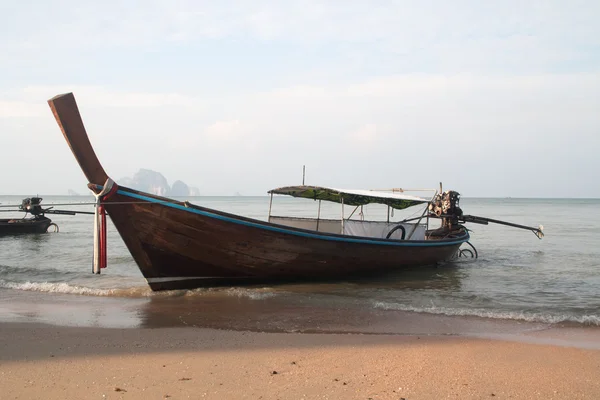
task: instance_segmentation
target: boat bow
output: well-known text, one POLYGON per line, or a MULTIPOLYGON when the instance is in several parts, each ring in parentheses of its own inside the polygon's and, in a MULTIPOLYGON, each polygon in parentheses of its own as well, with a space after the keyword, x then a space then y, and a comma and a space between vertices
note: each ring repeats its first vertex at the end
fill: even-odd
POLYGON ((94 150, 90 142, 85 128, 73 93, 67 93, 58 95, 49 100, 48 103, 59 126, 72 152, 89 182, 97 184, 103 184, 107 181, 108 177, 96 155, 94 150))

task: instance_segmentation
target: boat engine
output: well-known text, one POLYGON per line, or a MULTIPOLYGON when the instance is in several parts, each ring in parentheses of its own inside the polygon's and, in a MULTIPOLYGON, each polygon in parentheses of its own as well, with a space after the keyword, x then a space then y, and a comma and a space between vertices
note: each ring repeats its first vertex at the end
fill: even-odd
POLYGON ((36 217, 44 214, 44 210, 42 208, 41 204, 42 198, 36 197, 22 199, 22 203, 19 207, 20 210, 30 214, 36 217))
POLYGON ((442 219, 442 228, 447 232, 454 230, 459 228, 459 219, 464 215, 459 205, 460 195, 457 191, 446 191, 436 195, 429 206, 429 211, 442 219))

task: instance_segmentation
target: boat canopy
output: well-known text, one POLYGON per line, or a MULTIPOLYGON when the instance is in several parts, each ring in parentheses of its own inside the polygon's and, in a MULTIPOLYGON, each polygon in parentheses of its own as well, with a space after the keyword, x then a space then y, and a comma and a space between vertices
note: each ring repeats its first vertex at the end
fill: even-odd
POLYGON ((370 190, 353 190, 332 188, 313 186, 288 186, 270 190, 268 193, 273 194, 290 195, 288 196, 318 200, 322 200, 341 203, 342 202, 347 205, 359 206, 373 203, 384 204, 396 209, 403 209, 420 204, 429 203, 428 199, 393 192, 389 192, 370 190))

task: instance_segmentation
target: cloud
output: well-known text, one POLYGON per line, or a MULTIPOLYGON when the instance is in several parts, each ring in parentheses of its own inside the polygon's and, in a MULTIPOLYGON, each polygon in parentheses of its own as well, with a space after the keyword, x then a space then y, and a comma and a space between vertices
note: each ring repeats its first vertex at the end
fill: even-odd
POLYGON ((10 93, 14 96, 21 98, 32 103, 38 103, 41 101, 49 99, 59 93, 73 92, 79 100, 79 97, 90 106, 107 107, 136 108, 145 108, 169 106, 188 107, 199 106, 197 99, 177 93, 135 92, 119 90, 114 90, 104 86, 92 85, 45 85, 43 86, 29 86, 19 90, 14 90, 10 93))
POLYGON ((232 121, 218 121, 211 125, 205 129, 205 136, 212 139, 225 140, 225 141, 234 139, 240 131, 241 125, 237 119, 232 121))
MULTIPOLYGON (((158 170, 164 174, 200 184, 206 194, 239 192, 260 194, 272 186, 285 185, 301 165, 306 164, 318 183, 351 187, 399 185, 393 165, 419 165, 401 178, 403 186, 417 186, 441 180, 472 195, 498 194, 505 184, 518 189, 505 195, 556 195, 554 188, 566 187, 573 193, 589 193, 587 171, 597 170, 596 154, 600 151, 597 129, 600 124, 599 74, 555 74, 527 76, 447 76, 418 74, 410 76, 387 76, 352 83, 293 87, 243 94, 207 93, 203 96, 167 95, 148 92, 140 101, 137 93, 84 87, 84 95, 75 94, 93 144, 106 169, 114 176, 125 176, 142 167, 158 170), (356 170, 356 158, 360 156, 361 168, 356 170)), ((23 125, 18 132, 28 131, 30 141, 46 143, 43 151, 29 150, 51 176, 65 176, 53 159, 72 159, 48 108, 43 119, 25 109, 10 121, 23 125)), ((37 97, 45 110, 49 87, 31 87, 15 92, 37 107, 37 97)), ((18 154, 8 154, 1 160, 3 169, 21 161, 18 154)))
MULTIPOLYGON (((264 193, 261 188, 287 184, 303 163, 321 182, 337 186, 388 186, 397 184, 396 165, 419 165, 402 176, 402 186, 421 186, 424 181, 453 180, 472 191, 490 195, 506 186, 520 193, 557 193, 556 187, 568 188, 571 193, 590 193, 591 171, 597 170, 600 76, 600 26, 596 23, 600 2, 582 1, 487 2, 464 0, 449 3, 441 0, 368 2, 362 1, 207 1, 87 2, 67 0, 55 4, 31 0, 7 8, 0 16, 4 34, 0 35, 1 73, 7 78, 0 83, 0 130, 5 148, 22 144, 22 132, 28 132, 28 139, 45 145, 29 148, 28 158, 47 167, 53 176, 71 176, 56 168, 76 168, 45 102, 57 93, 74 92, 96 151, 115 176, 131 175, 140 166, 196 183, 201 170, 203 193, 264 193), (358 155, 362 161, 359 173, 355 169, 358 155)), ((26 188, 24 177, 3 177, 0 187, 26 188)), ((8 170, 20 160, 17 153, 0 158, 0 170, 8 170)))
POLYGON ((29 103, 22 101, 0 101, 0 118, 38 117, 44 114, 41 106, 36 104, 29 103))
POLYGON ((378 138, 378 130, 376 124, 365 124, 353 132, 349 135, 350 139, 354 141, 359 144, 367 144, 374 141, 378 138))
POLYGON ((146 111, 148 109, 159 109, 169 107, 183 109, 188 108, 193 109, 197 112, 201 112, 203 107, 200 99, 180 94, 168 93, 129 92, 114 90, 99 86, 63 85, 50 85, 48 86, 30 86, 19 89, 13 89, 0 92, 0 96, 8 100, 0 100, 0 118, 25 118, 29 117, 42 118, 49 118, 47 100, 58 94, 73 92, 78 103, 85 104, 86 108, 107 110, 108 109, 129 109, 146 111))
POLYGON ((156 50, 179 43, 201 44, 216 40, 284 43, 302 48, 326 46, 345 60, 365 66, 370 65, 374 57, 398 70, 412 72, 416 70, 475 71, 487 70, 504 71, 511 69, 529 72, 559 62, 584 61, 600 43, 600 28, 596 23, 596 16, 600 14, 600 3, 589 1, 567 3, 559 1, 531 2, 524 3, 514 0, 497 3, 473 1, 448 2, 431 0, 420 2, 401 1, 380 3, 376 6, 364 1, 329 2, 315 1, 262 1, 250 2, 228 1, 218 2, 172 1, 123 2, 112 0, 101 2, 86 2, 67 0, 58 5, 35 1, 8 8, 0 21, 7 33, 0 38, 0 49, 6 54, 35 57, 47 51, 65 55, 77 51, 117 49, 135 49, 156 50))
POLYGON ((167 138, 170 148, 183 152, 196 151, 207 146, 212 147, 217 147, 227 145, 237 145, 245 140, 244 135, 249 133, 249 127, 241 124, 239 120, 232 120, 230 121, 217 121, 204 128, 201 134, 193 135, 172 135, 167 138))

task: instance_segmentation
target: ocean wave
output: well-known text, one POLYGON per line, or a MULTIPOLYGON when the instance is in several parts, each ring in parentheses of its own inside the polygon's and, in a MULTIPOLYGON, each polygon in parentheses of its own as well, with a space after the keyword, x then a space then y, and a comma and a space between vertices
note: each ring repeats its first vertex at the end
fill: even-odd
POLYGON ((600 315, 583 315, 579 316, 569 315, 552 315, 548 314, 513 311, 488 310, 484 309, 467 309, 443 307, 418 307, 407 305, 374 301, 373 304, 374 308, 386 310, 406 311, 411 312, 453 316, 468 316, 494 319, 515 320, 530 322, 536 322, 554 324, 570 322, 591 326, 600 326, 600 315))
POLYGON ((228 288, 225 292, 230 295, 238 297, 243 297, 248 298, 252 300, 261 300, 271 298, 277 296, 270 288, 256 289, 234 288, 228 288))
POLYGON ((202 296, 216 294, 248 298, 252 300, 261 300, 274 297, 275 293, 270 292, 268 288, 258 289, 234 288, 203 288, 187 290, 173 290, 153 292, 148 286, 133 287, 127 288, 93 288, 62 282, 33 282, 29 281, 21 282, 8 281, 0 279, 0 288, 51 293, 70 294, 94 296, 139 298, 148 297, 169 297, 192 296, 202 296))
POLYGON ((79 273, 75 272, 66 270, 61 270, 53 268, 47 268, 25 267, 16 267, 4 265, 0 265, 0 275, 6 275, 8 276, 16 274, 22 274, 30 276, 43 275, 71 275, 79 273))
POLYGON ((58 283, 48 282, 32 282, 28 281, 24 282, 11 282, 0 280, 0 287, 17 290, 32 291, 52 293, 74 294, 98 296, 112 296, 121 289, 109 289, 91 288, 80 286, 75 286, 62 282, 58 283))
POLYGON ((254 288, 232 287, 204 287, 194 289, 154 292, 155 295, 174 296, 180 296, 182 295, 187 297, 202 296, 225 296, 242 297, 254 300, 261 300, 271 298, 276 295, 271 288, 254 288))

